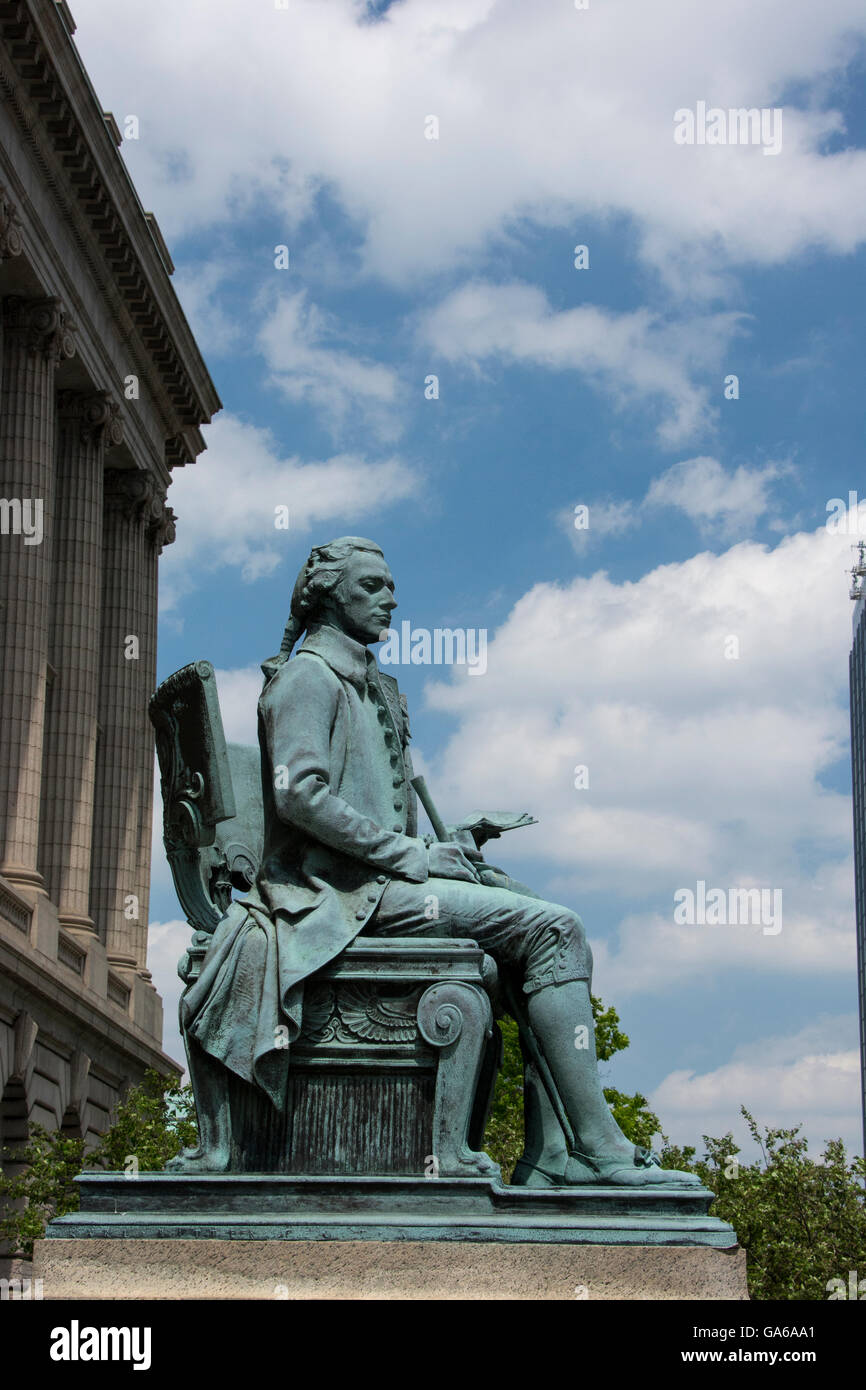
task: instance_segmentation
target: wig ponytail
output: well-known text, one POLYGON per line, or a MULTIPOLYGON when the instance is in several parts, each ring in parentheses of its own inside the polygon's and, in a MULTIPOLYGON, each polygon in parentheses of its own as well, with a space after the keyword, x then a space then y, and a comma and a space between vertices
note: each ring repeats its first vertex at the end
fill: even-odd
POLYGON ((291 613, 285 627, 283 636, 278 654, 262 663, 261 668, 267 680, 274 676, 282 665, 286 663, 305 628, 305 624, 300 618, 291 613))

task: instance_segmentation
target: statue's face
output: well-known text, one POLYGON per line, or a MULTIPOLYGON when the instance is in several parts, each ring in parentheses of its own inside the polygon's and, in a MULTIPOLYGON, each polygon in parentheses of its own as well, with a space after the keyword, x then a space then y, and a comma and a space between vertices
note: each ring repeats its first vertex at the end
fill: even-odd
POLYGON ((397 604, 394 594, 394 582, 390 571, 383 557, 372 552, 356 551, 351 555, 341 579, 330 597, 333 619, 342 630, 355 640, 365 645, 382 640, 382 634, 389 626, 391 613, 397 604))

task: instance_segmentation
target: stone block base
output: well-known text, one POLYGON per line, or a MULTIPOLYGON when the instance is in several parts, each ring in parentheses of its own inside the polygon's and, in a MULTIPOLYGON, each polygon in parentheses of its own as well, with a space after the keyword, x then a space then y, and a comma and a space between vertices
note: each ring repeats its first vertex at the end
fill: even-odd
POLYGON ((554 1244, 345 1240, 93 1239, 53 1239, 37 1243, 33 1273, 42 1278, 43 1299, 156 1300, 234 1299, 287 1300, 335 1299, 340 1300, 714 1300, 747 1299, 745 1252, 736 1248, 554 1244))

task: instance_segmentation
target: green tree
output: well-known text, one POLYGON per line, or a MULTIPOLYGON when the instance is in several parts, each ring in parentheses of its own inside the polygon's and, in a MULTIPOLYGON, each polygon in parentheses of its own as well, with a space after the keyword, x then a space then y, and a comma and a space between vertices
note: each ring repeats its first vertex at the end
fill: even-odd
POLYGON ((508 1181, 523 1147, 523 1067, 516 1022, 510 1016, 499 1019, 503 1042, 502 1066, 497 1077, 490 1114, 485 1131, 483 1145, 484 1149, 501 1167, 504 1180, 508 1181))
POLYGON ((8 1243, 11 1254, 32 1257, 33 1241, 41 1238, 50 1219, 78 1208, 79 1200, 74 1178, 82 1169, 84 1158, 84 1140, 45 1130, 41 1125, 34 1123, 30 1127, 30 1138, 26 1144, 5 1148, 0 1154, 0 1159, 7 1164, 7 1171, 0 1170, 0 1247, 8 1243))
POLYGON ((31 1257, 34 1241, 41 1238, 49 1220, 79 1208, 79 1193, 73 1178, 85 1167, 99 1167, 112 1171, 129 1171, 133 1159, 138 1171, 159 1170, 185 1146, 193 1146, 198 1139, 192 1088, 148 1069, 140 1085, 132 1088, 119 1106, 114 1123, 91 1151, 85 1153, 85 1141, 32 1123, 28 1143, 6 1148, 0 1155, 8 1171, 0 1173, 0 1241, 8 1242, 12 1253, 31 1257))
POLYGON ((696 1149, 675 1147, 664 1137, 662 1160, 665 1167, 687 1168, 699 1174, 706 1187, 716 1194, 711 1213, 732 1224, 747 1255, 749 1294, 754 1299, 826 1300, 834 1290, 833 1280, 840 1280, 846 1289, 850 1271, 857 1271, 858 1279, 866 1277, 866 1203, 862 1184, 866 1176, 866 1158, 848 1159, 841 1139, 828 1141, 819 1161, 808 1156, 808 1142, 800 1133, 801 1127, 766 1129, 762 1135, 752 1114, 740 1107, 760 1157, 750 1165, 742 1163, 731 1132, 720 1138, 703 1137, 707 1152, 702 1160, 695 1161, 696 1149))
MULTIPOLYGON (((484 1138, 484 1149, 501 1166, 504 1180, 508 1180, 523 1149, 523 1069, 517 1024, 511 1017, 503 1017, 499 1022, 503 1037, 503 1064, 497 1080, 491 1112, 484 1138)), ((604 1087, 604 1094, 615 1118, 625 1134, 636 1144, 649 1146, 653 1136, 661 1130, 659 1118, 649 1109, 647 1099, 639 1093, 627 1095, 611 1087, 604 1087)), ((614 1007, 605 1007, 600 999, 592 995, 597 1060, 604 1062, 629 1046, 629 1039, 619 1027, 619 1017, 614 1007)))
POLYGON ((112 1171, 122 1171, 128 1167, 130 1159, 135 1159, 138 1171, 160 1170, 185 1147, 193 1147, 197 1141, 197 1125, 193 1094, 190 1085, 182 1086, 178 1079, 164 1077, 150 1068, 139 1085, 131 1089, 119 1107, 114 1123, 101 1139, 98 1146, 87 1158, 88 1164, 112 1171))

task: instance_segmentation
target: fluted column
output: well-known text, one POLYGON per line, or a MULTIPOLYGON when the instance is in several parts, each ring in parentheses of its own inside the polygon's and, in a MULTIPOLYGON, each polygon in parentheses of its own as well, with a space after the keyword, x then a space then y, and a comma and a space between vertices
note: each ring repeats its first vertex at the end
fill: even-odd
POLYGON ((89 935, 95 930, 89 907, 100 660, 100 618, 102 595, 103 472, 105 450, 121 442, 122 430, 118 407, 105 392, 86 393, 63 391, 58 400, 57 470, 51 628, 49 658, 55 674, 45 732, 39 865, 63 926, 89 935))
POLYGON ((9 296, 3 303, 4 334, 2 388, 0 392, 0 497, 7 502, 7 533, 0 535, 0 765, 0 871, 13 883, 40 888, 44 885, 37 868, 47 658, 55 470, 55 420, 54 375, 57 362, 74 354, 71 327, 57 298, 27 300, 9 296))
MULTIPOLYGON (((22 242, 19 229, 20 217, 13 203, 8 199, 6 187, 0 183, 0 261, 19 256, 22 250, 22 242)), ((0 382, 2 382, 2 357, 3 323, 4 314, 0 311, 0 382)), ((5 478, 5 466, 0 468, 0 478, 5 478)), ((0 861, 3 856, 2 840, 0 840, 0 861)))
POLYGON ((138 878, 141 885, 140 910, 137 921, 130 923, 132 947, 140 973, 148 981, 151 977, 146 964, 151 862, 154 782, 154 741, 153 730, 146 712, 147 705, 156 685, 157 658, 158 562, 163 547, 175 540, 175 518, 173 510, 165 504, 165 497, 155 490, 151 499, 146 533, 145 566, 140 623, 141 637, 141 674, 143 690, 144 734, 140 743, 141 768, 140 783, 138 858, 138 878))
POLYGON ((152 735, 147 710, 155 672, 155 613, 152 609, 154 535, 162 503, 152 476, 140 470, 109 470, 104 474, 103 569, 99 710, 100 736, 97 754, 91 887, 91 907, 100 937, 105 941, 109 962, 121 968, 136 969, 145 965, 152 786, 152 735))

